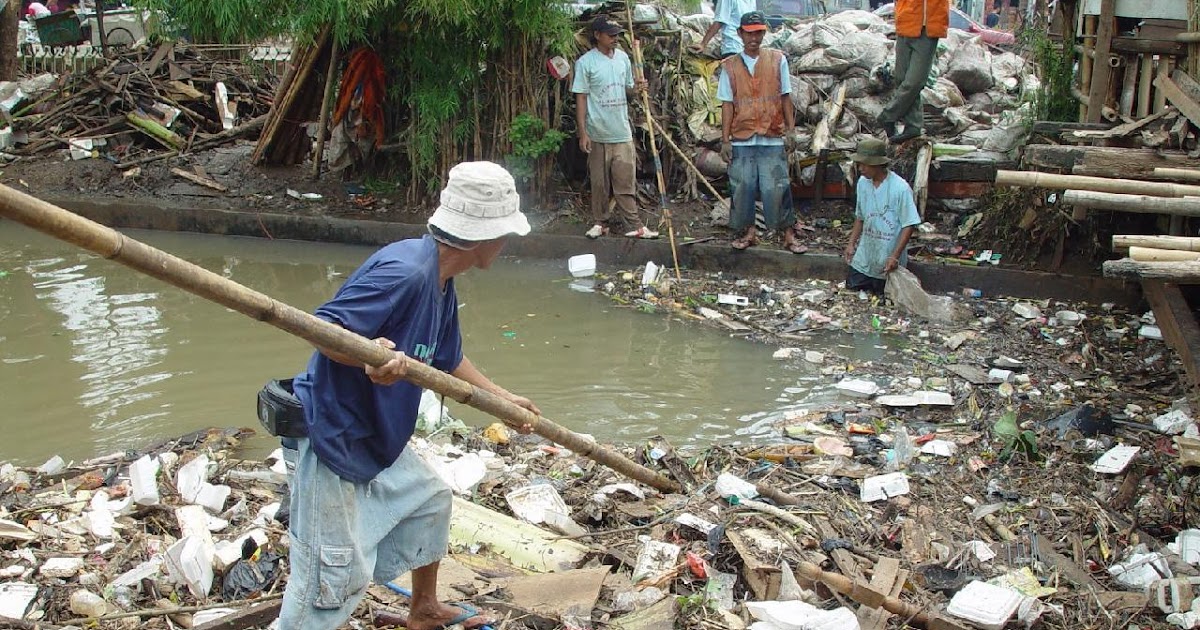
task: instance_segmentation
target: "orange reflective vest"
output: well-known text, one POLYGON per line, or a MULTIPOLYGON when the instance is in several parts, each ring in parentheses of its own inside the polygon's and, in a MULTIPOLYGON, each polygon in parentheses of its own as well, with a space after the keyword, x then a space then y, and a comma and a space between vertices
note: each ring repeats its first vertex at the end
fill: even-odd
POLYGON ((755 75, 750 75, 741 54, 731 56, 722 62, 723 70, 728 73, 733 94, 734 116, 731 127, 731 137, 736 140, 747 140, 756 135, 772 137, 782 137, 784 128, 784 113, 781 93, 780 61, 782 52, 764 47, 760 52, 755 67, 755 75))
POLYGON ((933 38, 944 38, 947 34, 949 23, 949 0, 895 0, 895 19, 896 35, 904 37, 915 38, 921 36, 923 27, 927 36, 933 38))

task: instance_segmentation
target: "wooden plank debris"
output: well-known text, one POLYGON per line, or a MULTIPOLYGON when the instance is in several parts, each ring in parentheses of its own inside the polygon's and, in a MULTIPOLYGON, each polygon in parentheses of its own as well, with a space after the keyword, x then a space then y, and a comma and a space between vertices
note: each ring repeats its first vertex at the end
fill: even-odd
POLYGON ((172 174, 197 184, 222 192, 227 192, 228 188, 211 178, 187 171, 173 166, 170 170, 172 174))
POLYGON ((1087 122, 1098 122, 1102 115, 1102 109, 1106 103, 1109 90, 1112 67, 1108 64, 1108 58, 1111 52, 1112 42, 1115 23, 1115 0, 1101 0, 1101 5, 1093 60, 1085 60, 1092 65, 1091 82, 1089 88, 1087 108, 1087 122))
MULTIPOLYGON (((1194 387, 1200 384, 1200 328, 1191 310, 1176 284, 1147 279, 1142 282, 1144 293, 1155 314, 1157 324, 1162 332, 1163 340, 1176 351, 1183 363, 1190 384, 1194 387)), ((1200 263, 1192 263, 1199 267, 1200 263)))
POLYGON ((1185 284, 1200 284, 1200 261, 1168 262, 1139 262, 1128 259, 1121 259, 1103 262, 1103 272, 1106 277, 1142 280, 1144 285, 1146 280, 1159 280, 1169 282, 1185 284))
POLYGON ((266 625, 278 617, 282 604, 282 599, 275 600, 256 604, 232 614, 213 621, 193 626, 192 630, 241 630, 266 625))
MULTIPOLYGON (((1154 82, 1157 89, 1165 95, 1166 99, 1194 124, 1200 125, 1200 104, 1186 93, 1174 79, 1164 76, 1158 76, 1154 82)), ((1175 75, 1177 79, 1180 72, 1176 71, 1175 75)))
POLYGON ((505 599, 488 599, 484 605, 495 609, 502 614, 511 613, 513 618, 545 620, 552 627, 560 627, 571 617, 589 619, 610 569, 606 566, 594 568, 573 570, 559 573, 521 576, 499 579, 493 581, 506 595, 505 599))
MULTIPOLYGON (((903 589, 908 576, 909 572, 900 568, 900 563, 896 558, 881 557, 874 567, 874 573, 870 582, 870 589, 894 597, 899 596, 903 589)), ((883 609, 861 606, 857 612, 862 630, 882 630, 887 627, 887 620, 894 615, 883 609)))

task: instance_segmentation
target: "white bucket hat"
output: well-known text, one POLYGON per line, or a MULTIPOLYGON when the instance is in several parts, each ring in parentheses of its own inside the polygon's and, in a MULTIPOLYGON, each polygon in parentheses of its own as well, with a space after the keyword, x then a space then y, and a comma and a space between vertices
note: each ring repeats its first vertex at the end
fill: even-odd
POLYGON ((448 181, 440 196, 440 204, 428 221, 429 225, 456 239, 472 242, 488 241, 512 234, 523 236, 530 232, 530 226, 524 214, 519 210, 520 202, 513 177, 506 169, 492 162, 481 161, 460 163, 450 170, 448 181))

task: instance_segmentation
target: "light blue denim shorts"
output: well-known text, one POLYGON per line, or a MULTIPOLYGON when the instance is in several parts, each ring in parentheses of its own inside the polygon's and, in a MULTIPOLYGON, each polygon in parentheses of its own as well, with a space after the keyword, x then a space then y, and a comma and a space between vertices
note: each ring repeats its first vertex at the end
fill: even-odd
POLYGON ((337 476, 317 458, 306 438, 297 440, 295 475, 290 479, 290 575, 280 616, 280 628, 288 630, 333 630, 350 617, 371 580, 384 584, 413 569, 441 560, 447 552, 452 496, 450 489, 415 452, 407 448, 393 464, 367 483, 353 483, 337 476))

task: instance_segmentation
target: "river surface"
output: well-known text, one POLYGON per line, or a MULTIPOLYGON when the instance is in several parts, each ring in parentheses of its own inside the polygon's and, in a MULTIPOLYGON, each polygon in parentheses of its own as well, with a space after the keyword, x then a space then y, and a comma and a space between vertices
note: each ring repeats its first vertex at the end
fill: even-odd
MULTIPOLYGON (((312 350, 307 344, 265 324, 8 221, 0 220, 0 456, 0 460, 36 466, 55 454, 76 460, 133 448, 209 426, 258 426, 254 403, 257 391, 269 378, 291 376, 303 367, 312 350)), ((786 366, 770 358, 774 349, 680 320, 618 307, 600 294, 573 290, 564 261, 504 259, 487 272, 474 270, 458 279, 465 353, 495 381, 536 401, 547 418, 605 441, 632 442, 660 434, 677 443, 750 440, 769 433, 770 424, 788 410, 832 395, 816 370, 786 366)), ((363 247, 130 230, 129 235, 309 312, 330 296, 373 249, 363 247)), ((886 356, 879 337, 815 336, 811 347, 866 361, 886 356)), ((450 412, 472 425, 491 422, 483 413, 452 403, 450 412)), ((265 436, 250 439, 251 454, 268 452, 273 442, 265 436)))

